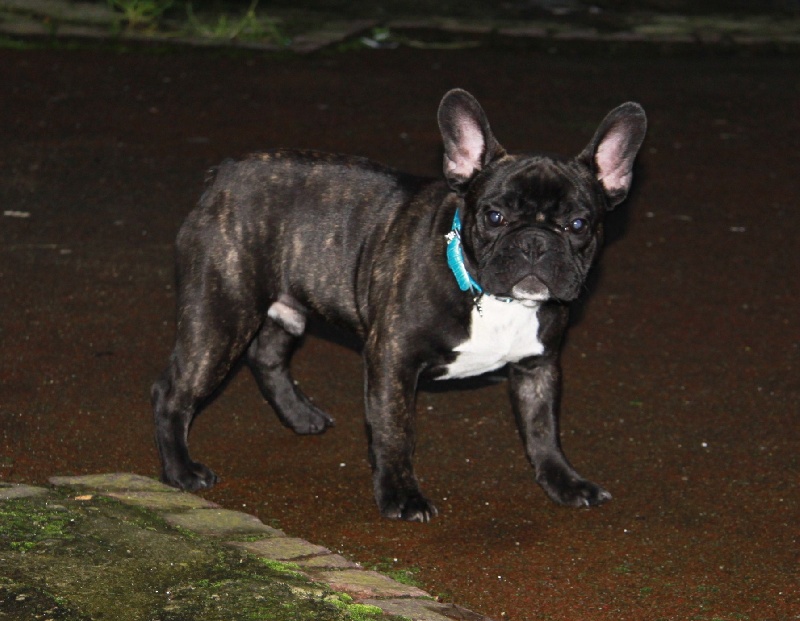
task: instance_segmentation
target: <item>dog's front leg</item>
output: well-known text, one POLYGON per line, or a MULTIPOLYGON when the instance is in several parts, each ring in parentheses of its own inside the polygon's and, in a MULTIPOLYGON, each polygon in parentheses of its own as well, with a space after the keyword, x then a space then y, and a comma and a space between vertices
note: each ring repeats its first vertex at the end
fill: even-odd
POLYGON ((437 509, 420 491, 413 467, 413 458, 415 446, 414 421, 418 368, 403 362, 395 344, 380 345, 370 338, 364 351, 366 424, 369 444, 369 457, 373 472, 374 495, 383 517, 413 521, 426 522, 437 515, 437 509))
POLYGON ((512 405, 528 458, 535 469, 536 480, 549 496, 557 503, 570 506, 583 506, 598 505, 610 499, 611 495, 604 489, 580 476, 569 463, 560 446, 558 422, 560 398, 560 371, 557 360, 552 359, 524 365, 518 364, 510 365, 509 373, 512 405))

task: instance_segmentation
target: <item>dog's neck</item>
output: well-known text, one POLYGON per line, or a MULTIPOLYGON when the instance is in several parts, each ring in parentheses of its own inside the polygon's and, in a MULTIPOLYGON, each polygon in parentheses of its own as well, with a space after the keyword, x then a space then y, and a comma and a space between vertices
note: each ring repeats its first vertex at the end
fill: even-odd
POLYGON ((499 297, 486 293, 482 287, 469 272, 465 263, 461 239, 461 223, 458 208, 455 213, 451 230, 445 237, 447 241, 447 247, 446 251, 448 264, 461 290, 470 292, 478 312, 482 314, 481 300, 482 296, 488 296, 507 303, 514 302, 513 298, 499 297))

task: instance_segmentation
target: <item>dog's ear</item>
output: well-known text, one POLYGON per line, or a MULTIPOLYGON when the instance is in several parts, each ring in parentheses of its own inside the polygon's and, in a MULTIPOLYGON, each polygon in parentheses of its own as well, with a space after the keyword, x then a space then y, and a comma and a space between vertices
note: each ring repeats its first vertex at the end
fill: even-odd
POLYGON ((505 154, 504 149, 499 144, 491 131, 487 117, 477 100, 469 93, 460 89, 453 89, 446 94, 440 104, 438 112, 438 121, 444 144, 444 174, 451 188, 462 195, 472 178, 492 160, 505 154))
POLYGON ((612 208, 624 200, 630 188, 634 161, 644 139, 647 125, 646 114, 638 103, 628 102, 612 110, 601 123, 592 140, 579 157, 585 162, 597 177, 601 184, 612 208))

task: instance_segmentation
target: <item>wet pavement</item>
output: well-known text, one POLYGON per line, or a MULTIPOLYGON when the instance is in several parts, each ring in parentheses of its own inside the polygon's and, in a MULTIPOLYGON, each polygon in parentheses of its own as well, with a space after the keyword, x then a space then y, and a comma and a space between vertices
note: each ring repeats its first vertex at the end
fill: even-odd
POLYGON ((246 372, 238 373, 198 420, 190 437, 194 454, 221 474, 222 483, 202 496, 373 568, 411 573, 427 592, 496 619, 726 619, 792 620, 800 618, 798 455, 800 256, 797 251, 800 64, 792 51, 691 47, 677 50, 654 44, 554 42, 543 45, 485 45, 469 49, 358 49, 297 56, 144 48, 122 53, 107 49, 0 49, 3 115, 0 196, 0 480, 42 485, 52 476, 127 470, 154 477, 158 471, 147 396, 150 384, 165 364, 173 335, 172 244, 178 225, 199 195, 205 169, 226 157, 281 145, 357 153, 418 174, 439 175, 440 147, 434 112, 442 93, 457 85, 473 91, 489 114, 496 136, 509 149, 578 153, 608 110, 629 98, 643 103, 651 122, 630 199, 612 215, 609 243, 586 297, 578 307, 564 353, 563 445, 579 471, 604 485, 615 497, 607 506, 579 511, 553 506, 537 488, 517 437, 503 383, 429 388, 419 395, 418 474, 441 515, 428 526, 380 520, 372 496, 362 416, 360 359, 345 337, 318 329, 295 357, 295 375, 306 391, 338 421, 323 437, 296 437, 278 423, 246 372))

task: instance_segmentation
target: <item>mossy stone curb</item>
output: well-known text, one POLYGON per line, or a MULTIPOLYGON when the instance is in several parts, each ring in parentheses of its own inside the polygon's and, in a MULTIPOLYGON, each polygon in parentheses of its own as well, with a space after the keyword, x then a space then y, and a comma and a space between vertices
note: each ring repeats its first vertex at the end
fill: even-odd
POLYGON ((50 478, 53 488, 0 483, 0 618, 26 619, 43 618, 76 621, 113 618, 117 621, 157 618, 161 621, 252 619, 306 621, 333 621, 405 618, 417 621, 483 620, 487 618, 454 606, 436 603, 426 591, 400 583, 378 572, 368 571, 329 550, 274 529, 251 515, 225 509, 196 496, 175 490, 149 478, 130 474, 116 474, 50 478))

